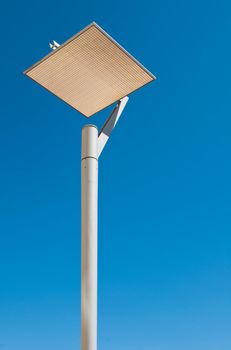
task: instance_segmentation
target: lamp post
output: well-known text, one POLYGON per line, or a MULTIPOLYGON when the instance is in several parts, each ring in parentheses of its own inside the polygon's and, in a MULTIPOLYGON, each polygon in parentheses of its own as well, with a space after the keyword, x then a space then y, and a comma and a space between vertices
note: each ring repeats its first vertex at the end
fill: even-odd
POLYGON ((103 29, 94 22, 88 26, 61 45, 54 41, 50 45, 52 52, 24 72, 30 78, 83 114, 87 118, 115 102, 118 101, 111 114, 99 132, 95 125, 87 125, 82 128, 81 174, 81 230, 82 234, 81 253, 81 350, 97 350, 97 259, 98 253, 97 249, 98 191, 98 160, 128 100, 127 95, 154 80, 155 76, 151 73, 107 34, 103 29))
POLYGON ((81 171, 81 179, 82 184, 81 189, 81 203, 82 211, 81 215, 82 229, 82 255, 81 259, 82 263, 81 270, 81 329, 82 349, 97 349, 97 239, 98 195, 98 129, 93 125, 86 125, 82 130, 82 148, 81 171))

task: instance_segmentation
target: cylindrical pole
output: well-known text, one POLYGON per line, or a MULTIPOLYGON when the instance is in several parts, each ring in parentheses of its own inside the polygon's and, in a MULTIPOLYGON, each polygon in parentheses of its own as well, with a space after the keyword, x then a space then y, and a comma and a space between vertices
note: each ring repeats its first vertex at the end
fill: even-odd
POLYGON ((81 280, 81 350, 97 350, 97 239, 98 193, 98 131, 96 127, 92 125, 87 125, 82 130, 82 146, 81 169, 81 198, 82 196, 81 203, 82 211, 81 215, 82 227, 82 251, 81 280))

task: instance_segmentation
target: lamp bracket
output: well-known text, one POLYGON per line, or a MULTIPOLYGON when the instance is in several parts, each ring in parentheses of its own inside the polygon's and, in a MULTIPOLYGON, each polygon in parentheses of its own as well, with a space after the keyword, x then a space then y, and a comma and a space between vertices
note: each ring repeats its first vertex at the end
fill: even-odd
POLYGON ((120 99, 110 115, 104 124, 99 133, 98 140, 98 157, 99 157, 103 150, 110 136, 112 131, 115 127, 128 101, 128 96, 123 97, 125 98, 120 99))

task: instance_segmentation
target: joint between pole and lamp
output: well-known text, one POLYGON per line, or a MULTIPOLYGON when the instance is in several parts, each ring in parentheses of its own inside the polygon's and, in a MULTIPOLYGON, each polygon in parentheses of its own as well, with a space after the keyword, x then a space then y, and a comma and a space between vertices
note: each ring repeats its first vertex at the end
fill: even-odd
POLYGON ((123 97, 125 98, 120 99, 110 115, 101 129, 99 133, 98 140, 98 159, 101 154, 109 138, 119 119, 129 99, 128 96, 123 97))

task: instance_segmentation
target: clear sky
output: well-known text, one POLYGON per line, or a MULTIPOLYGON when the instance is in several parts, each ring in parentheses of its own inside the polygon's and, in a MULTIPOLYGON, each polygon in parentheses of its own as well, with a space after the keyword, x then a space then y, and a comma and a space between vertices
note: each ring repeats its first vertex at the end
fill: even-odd
MULTIPOLYGON (((81 128, 86 122, 85 118, 23 75, 22 71, 49 52, 48 42, 53 39, 61 43, 94 20, 158 77, 157 81, 132 94, 123 116, 100 159, 99 206, 99 349, 122 350, 230 350, 231 296, 231 170, 230 162, 231 146, 230 64, 231 8, 229 0, 211 1, 206 0, 184 1, 119 0, 115 2, 105 1, 12 1, 1 3, 1 55, 0 176, 0 350, 80 350, 80 148, 81 128)), ((93 117, 92 122, 101 126, 109 112, 109 108, 93 117)))

